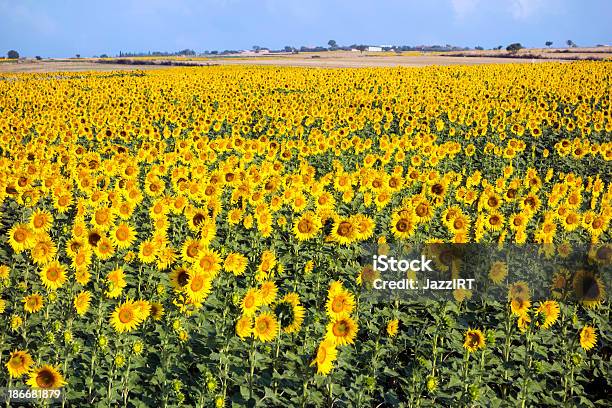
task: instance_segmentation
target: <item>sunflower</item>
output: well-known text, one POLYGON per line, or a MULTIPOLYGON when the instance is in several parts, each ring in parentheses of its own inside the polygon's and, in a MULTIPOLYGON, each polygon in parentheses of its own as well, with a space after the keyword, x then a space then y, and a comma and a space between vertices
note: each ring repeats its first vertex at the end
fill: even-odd
POLYGON ((315 360, 311 364, 310 366, 317 365, 317 374, 327 375, 331 371, 333 367, 333 363, 337 358, 337 351, 336 346, 333 340, 326 339, 319 344, 315 360))
POLYGON ((521 316, 527 313, 531 305, 531 301, 529 299, 525 299, 520 297, 518 297, 511 300, 510 305, 512 313, 517 316, 521 316))
POLYGON ((150 311, 152 319, 156 321, 160 321, 162 318, 164 314, 164 308, 162 304, 157 302, 151 302, 151 309, 150 311))
POLYGON ((66 383, 61 373, 57 369, 52 366, 48 365, 44 365, 39 368, 35 370, 31 373, 29 378, 27 382, 28 385, 34 388, 53 389, 59 388, 63 387, 66 383))
POLYGON ((111 326, 119 333, 129 332, 137 328, 137 327, 142 321, 140 318, 137 305, 133 301, 127 300, 118 306, 117 306, 111 315, 110 322, 111 326))
POLYGON ((505 278, 507 276, 508 270, 506 263, 499 261, 495 261, 491 266, 490 270, 488 275, 492 282, 496 284, 500 284, 505 278))
POLYGON ((560 312, 559 304, 553 300, 549 300, 540 304, 538 308, 536 309, 536 313, 539 313, 543 315, 544 319, 542 323, 542 328, 547 329, 551 327, 557 320, 559 316, 560 312))
POLYGON ((32 229, 35 233, 42 232, 47 232, 51 229, 53 222, 53 217, 49 211, 45 210, 38 209, 31 214, 30 221, 30 225, 32 229))
POLYGON ((508 300, 511 301, 517 299, 521 299, 525 300, 530 299, 530 291, 529 287, 527 283, 523 281, 517 281, 517 282, 510 284, 508 288, 508 300))
POLYGON ((336 291, 329 294, 328 299, 326 305, 327 315, 333 319, 341 318, 344 315, 350 315, 354 309, 355 303, 354 295, 344 289, 339 290, 341 291, 336 291))
POLYGON ((220 256, 216 251, 208 249, 202 249, 199 253, 199 257, 195 265, 198 270, 211 276, 211 278, 216 276, 219 271, 221 267, 221 260, 220 256))
POLYGON ((130 247, 133 243, 136 238, 136 233, 132 227, 128 224, 124 222, 119 224, 114 230, 111 235, 111 239, 116 247, 120 249, 126 249, 130 247))
POLYGON ((171 285, 177 293, 183 291, 185 287, 188 283, 190 279, 190 273, 188 269, 182 266, 179 266, 173 270, 170 274, 170 281, 171 285))
POLYGON ((503 227, 505 221, 504 217, 500 212, 494 211, 487 216, 486 215, 485 228, 489 229, 493 231, 500 231, 503 227))
POLYGON ((320 230, 322 226, 320 218, 314 213, 309 211, 305 213, 294 222, 293 232, 298 240, 302 241, 310 239, 316 237, 320 230))
POLYGON ((32 258, 35 263, 42 266, 48 264, 55 256, 57 252, 57 248, 54 243, 49 236, 45 233, 44 235, 39 235, 35 243, 30 252, 32 258))
POLYGON ((257 316, 255 319, 253 330, 253 334, 255 338, 263 342, 271 341, 275 338, 278 332, 279 325, 275 317, 271 313, 265 312, 257 316))
POLYGON ((326 334, 326 338, 334 341, 336 345, 342 345, 353 344, 358 330, 358 325, 350 316, 346 315, 334 319, 328 324, 326 334))
POLYGON ((75 278, 78 283, 83 286, 87 284, 90 281, 91 275, 89 271, 86 267, 82 267, 84 268, 76 268, 75 274, 75 278))
POLYGON ((399 320, 397 319, 393 319, 387 322, 386 331, 389 337, 394 337, 397 335, 399 326, 399 320))
POLYGON ((142 321, 146 320, 150 315, 151 313, 151 303, 145 300, 139 300, 134 302, 135 307, 138 318, 142 321))
POLYGON ((112 257, 115 253, 115 249, 111 240, 108 237, 104 236, 99 239, 97 246, 93 249, 96 255, 100 260, 106 260, 112 257))
POLYGON ((181 245, 181 257, 186 261, 192 263, 196 261, 200 250, 203 246, 200 240, 189 238, 181 245))
POLYGON ((16 350, 10 353, 9 360, 5 365, 7 367, 10 378, 19 378, 30 371, 33 364, 33 360, 31 356, 27 351, 23 350, 16 350))
POLYGON ((251 288, 246 293, 243 298, 241 302, 241 308, 244 315, 250 316, 254 315, 256 311, 261 305, 261 295, 257 289, 251 288))
POLYGON ((156 258, 156 247, 154 243, 150 240, 145 240, 140 243, 139 248, 138 257, 141 262, 146 264, 155 262, 156 258))
POLYGON ((0 265, 0 280, 8 280, 9 278, 10 270, 9 266, 5 265, 0 265))
POLYGON ((246 269, 248 263, 248 259, 243 255, 235 252, 230 252, 226 257, 224 262, 223 267, 227 272, 230 272, 237 276, 243 275, 246 269))
POLYGON ((261 284, 259 291, 259 297, 262 305, 269 305, 275 301, 278 290, 276 284, 272 281, 266 281, 261 284))
POLYGON ((197 272, 192 274, 184 288, 184 290, 189 299, 190 300, 195 303, 201 303, 209 294, 211 290, 212 286, 209 274, 197 272))
POLYGON ((588 351, 592 349, 595 345, 597 341, 597 333, 595 328, 587 325, 581 330, 580 335, 580 345, 584 350, 588 351))
POLYGON ((23 299, 24 306, 24 310, 29 313, 35 313, 41 310, 43 306, 43 298, 40 294, 36 293, 31 295, 27 296, 23 299))
POLYGON ((374 269, 370 263, 361 268, 358 275, 356 279, 357 284, 362 286, 371 287, 376 279, 380 277, 380 272, 374 269))
POLYGON ((253 331, 253 320, 251 316, 242 315, 237 322, 235 327, 236 333, 241 339, 244 339, 251 336, 253 331))
POLYGON ((40 275, 42 281, 45 287, 49 290, 55 290, 61 287, 66 281, 66 274, 65 267, 57 261, 53 261, 48 264, 41 270, 40 275))
POLYGON ((391 224, 391 231, 396 238, 403 239, 407 239, 414 233, 415 227, 415 222, 412 216, 407 214, 407 211, 401 211, 392 215, 391 224))
POLYGON ((121 295, 122 291, 127 285, 125 278, 125 274, 123 268, 117 268, 107 274, 106 281, 108 289, 105 293, 106 297, 113 299, 118 297, 121 295))
POLYGON ((111 226, 114 220, 115 216, 111 208, 106 207, 102 207, 95 210, 92 216, 91 223, 94 227, 94 228, 98 228, 102 231, 107 231, 111 226))
POLYGON ((476 350, 485 348, 485 337, 481 330, 477 329, 468 329, 465 335, 465 338, 463 346, 468 352, 475 352, 476 350))
POLYGON ((573 287, 575 296, 582 305, 588 308, 593 308, 600 305, 605 298, 606 294, 604 284, 601 278, 590 271, 579 270, 574 276, 573 281, 573 287))
POLYGON ((433 217, 434 211, 433 206, 424 198, 418 198, 414 203, 414 213, 416 221, 419 223, 425 222, 429 220, 433 217))
POLYGON ((346 219, 338 218, 335 222, 332 228, 331 237, 332 240, 342 245, 347 245, 353 243, 356 237, 356 226, 352 223, 350 219, 344 218, 346 219))
POLYGON ((292 292, 285 295, 274 307, 275 312, 280 321, 282 330, 286 333, 293 333, 299 331, 303 322, 305 314, 305 308, 300 303, 298 293, 292 292))
POLYGON ((18 253, 28 249, 32 248, 35 243, 34 236, 30 229, 28 225, 24 224, 15 224, 10 230, 8 235, 9 237, 9 243, 15 252, 18 253))
POLYGON ((517 326, 522 333, 526 332, 529 326, 529 323, 531 323, 531 319, 528 313, 523 313, 525 314, 520 315, 517 320, 517 326))
POLYGON ((75 298, 73 303, 77 313, 79 316, 83 316, 88 310, 90 305, 91 297, 91 293, 88 291, 81 291, 75 298))

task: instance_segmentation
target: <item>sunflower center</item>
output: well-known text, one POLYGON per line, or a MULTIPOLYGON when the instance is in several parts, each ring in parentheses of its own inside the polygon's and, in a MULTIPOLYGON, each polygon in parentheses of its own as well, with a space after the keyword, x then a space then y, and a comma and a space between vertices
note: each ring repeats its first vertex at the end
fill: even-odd
POLYGON ((97 211, 95 215, 95 219, 96 223, 100 224, 104 224, 108 219, 108 215, 106 211, 104 210, 100 210, 102 211, 97 211))
POLYGON ((25 362, 21 355, 15 355, 15 356, 11 358, 9 362, 12 367, 14 368, 18 368, 23 366, 25 362))
POLYGON ((36 216, 33 221, 34 226, 37 228, 42 228, 45 224, 45 220, 44 216, 36 216))
POLYGON ((134 316, 134 314, 132 310, 127 308, 123 308, 119 313, 119 319, 122 323, 126 324, 132 321, 134 316))
POLYGON ((346 322, 342 321, 341 321, 334 324, 333 329, 333 334, 338 337, 345 337, 348 331, 348 326, 346 322))
POLYGON ((260 320, 257 324, 257 328, 259 332, 266 332, 268 329, 269 328, 268 323, 266 320, 260 320))
POLYGON ((422 203, 418 205, 415 212, 420 217, 422 217, 426 215, 428 211, 428 207, 426 204, 422 203))
POLYGON ((205 219, 204 215, 200 213, 197 213, 193 218, 193 222, 196 227, 200 225, 205 219))
POLYGON ((437 195, 441 195, 444 191, 444 187, 439 183, 437 183, 433 185, 431 189, 432 193, 436 194, 437 195))
POLYGON ((154 250, 153 246, 151 245, 145 245, 143 248, 143 255, 146 256, 150 256, 153 254, 154 250))
POLYGON ((197 292, 201 290, 204 286, 204 278, 201 276, 195 276, 192 281, 191 283, 191 287, 192 291, 197 292))
POLYGON ((344 237, 349 236, 352 228, 352 225, 348 222, 345 221, 341 222, 338 228, 338 233, 339 235, 344 237))
POLYGON ((402 218, 396 224, 396 229, 400 232, 405 232, 409 230, 410 226, 410 222, 406 219, 402 218))
POLYGON ((308 233, 312 231, 313 227, 313 225, 311 221, 307 219, 302 219, 298 224, 298 229, 300 233, 308 233))
POLYGON ((27 233, 22 229, 18 229, 14 232, 13 236, 14 240, 19 243, 20 243, 24 242, 27 238, 27 233))
POLYGON ((343 298, 339 297, 337 297, 333 300, 332 305, 332 309, 334 313, 338 313, 342 311, 344 308, 345 303, 343 298))
POLYGON ((249 309, 253 307, 255 303, 255 300, 253 296, 248 296, 245 300, 244 304, 247 309, 249 309))
POLYGON ((498 225, 500 224, 500 220, 499 216, 495 215, 493 215, 490 219, 489 221, 491 225, 498 225))
POLYGON ((463 220, 461 219, 456 219, 453 224, 453 226, 454 228, 460 230, 458 229, 463 229, 465 225, 463 220))
POLYGON ((211 270, 214 264, 208 257, 206 257, 200 260, 200 266, 201 266, 203 270, 207 271, 211 270))
POLYGON ((198 251, 198 246, 195 242, 194 244, 189 245, 186 252, 189 257, 194 257, 197 255, 198 251))
POLYGON ((327 351, 326 347, 319 347, 317 354, 317 362, 320 364, 324 363, 326 359, 327 355, 327 351))
POLYGON ((117 230, 116 235, 117 239, 120 241, 126 241, 129 237, 129 231, 125 228, 121 228, 117 230))
POLYGON ((492 207, 496 207, 498 204, 498 199, 496 197, 492 196, 493 197, 489 197, 488 202, 487 200, 489 206, 492 207))
POLYGON ((592 226, 595 229, 600 229, 603 225, 603 220, 600 216, 599 218, 597 218, 593 221, 592 226))
POLYGON ((52 267, 48 269, 46 275, 48 280, 52 281, 56 281, 59 277, 59 271, 57 268, 53 267, 52 267))
POLYGON ((36 382, 40 389, 41 388, 50 388, 54 385, 55 381, 55 377, 54 377, 53 373, 48 370, 41 370, 43 371, 39 372, 36 378, 36 382))
POLYGON ((189 276, 187 272, 185 271, 180 271, 178 275, 177 276, 177 281, 179 285, 179 286, 183 287, 184 286, 188 283, 189 276))

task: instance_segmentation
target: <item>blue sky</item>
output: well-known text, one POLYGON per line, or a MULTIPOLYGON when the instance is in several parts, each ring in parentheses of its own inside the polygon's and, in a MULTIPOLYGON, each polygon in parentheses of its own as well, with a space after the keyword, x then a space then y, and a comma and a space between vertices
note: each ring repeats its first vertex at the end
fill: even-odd
POLYGON ((326 0, 106 0, 102 1, 72 0, 0 0, 0 55, 14 48, 24 56, 69 57, 78 53, 82 55, 117 54, 121 51, 173 51, 188 48, 201 52, 205 50, 249 49, 254 45, 273 48, 307 45, 326 45, 331 38, 343 46, 356 43, 418 45, 450 44, 473 47, 479 45, 487 48, 517 42, 527 46, 542 46, 547 39, 560 46, 570 39, 579 45, 612 44, 612 0, 326 0))

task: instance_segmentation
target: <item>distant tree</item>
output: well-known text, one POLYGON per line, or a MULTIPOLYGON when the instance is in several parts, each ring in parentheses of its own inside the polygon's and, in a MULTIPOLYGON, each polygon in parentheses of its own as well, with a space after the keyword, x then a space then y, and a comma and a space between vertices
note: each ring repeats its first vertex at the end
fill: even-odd
POLYGON ((359 53, 362 53, 369 47, 366 45, 357 45, 355 48, 361 52, 359 53))
POLYGON ((554 43, 551 41, 547 41, 546 40, 545 45, 550 48, 550 46, 554 43))
POLYGON ((257 45, 253 45, 252 48, 254 52, 258 53, 261 49, 261 47, 257 45))
POLYGON ((211 52, 210 50, 210 54, 214 55, 218 54, 218 51, 216 50, 212 50, 211 52))
POLYGON ((567 40, 566 43, 569 46, 567 47, 571 47, 573 48, 578 46, 571 40, 567 40))
POLYGON ((330 50, 334 50, 338 48, 336 41, 334 40, 329 40, 328 43, 330 50))
POLYGON ((80 58, 80 54, 77 54, 75 55, 77 59, 80 58))
POLYGON ((8 50, 7 57, 10 59, 17 59, 19 58, 19 54, 18 52, 14 50, 10 50, 9 52, 8 50))
POLYGON ((512 53, 515 53, 524 48, 520 43, 513 43, 506 47, 506 50, 512 53))
POLYGON ((498 45, 500 46, 496 47, 497 50, 500 50, 504 47, 502 45, 498 45))
POLYGON ((293 51, 293 47, 289 46, 285 46, 284 49, 285 52, 291 52, 293 51))
POLYGON ((40 56, 36 56, 36 58, 35 56, 36 60, 42 60, 42 57, 40 56))
POLYGON ((481 46, 477 46, 476 45, 475 50, 483 50, 485 49, 481 46))
POLYGON ((108 58, 108 55, 106 54, 102 54, 101 53, 100 58, 108 58))

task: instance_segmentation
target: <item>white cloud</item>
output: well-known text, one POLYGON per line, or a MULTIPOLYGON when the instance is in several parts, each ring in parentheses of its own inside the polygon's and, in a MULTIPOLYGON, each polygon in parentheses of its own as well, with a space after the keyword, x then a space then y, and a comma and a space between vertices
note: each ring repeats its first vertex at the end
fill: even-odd
POLYGON ((477 7, 480 0, 450 0, 454 11, 457 18, 462 19, 471 14, 475 11, 477 7))
POLYGON ((544 11, 554 11, 558 5, 556 0, 490 0, 486 1, 478 0, 450 0, 456 18, 463 19, 473 14, 481 7, 489 12, 494 11, 510 14, 515 20, 524 20, 535 16, 544 11))
POLYGON ((545 0, 510 0, 510 11, 513 17, 518 20, 522 20, 527 19, 531 17, 540 11, 545 4, 545 0))

